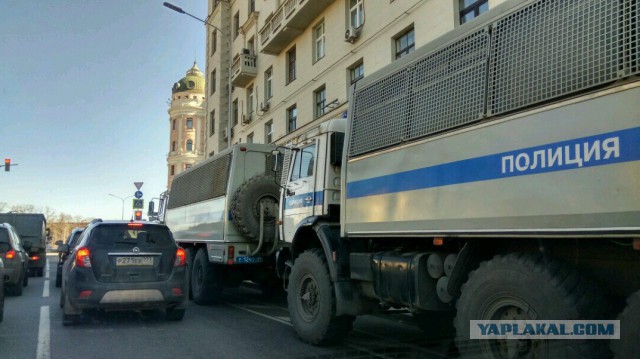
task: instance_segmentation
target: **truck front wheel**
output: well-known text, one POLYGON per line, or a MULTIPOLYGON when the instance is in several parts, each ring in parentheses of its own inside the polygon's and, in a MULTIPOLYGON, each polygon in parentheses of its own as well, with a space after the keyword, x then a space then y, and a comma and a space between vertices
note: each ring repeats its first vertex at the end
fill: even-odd
POLYGON ((318 248, 304 251, 295 261, 289 278, 288 299, 288 307, 292 324, 299 337, 305 342, 316 345, 334 344, 342 341, 351 329, 355 316, 336 316, 336 300, 333 285, 328 270, 326 259, 322 250, 318 248))
POLYGON ((222 282, 219 277, 219 273, 216 273, 216 269, 214 265, 209 262, 206 249, 202 248, 196 253, 191 274, 191 284, 192 294, 194 302, 200 305, 206 305, 214 303, 219 299, 222 289, 222 282))
POLYGON ((483 358, 599 358, 608 357, 608 350, 603 340, 592 340, 492 339, 470 340, 471 320, 589 320, 602 319, 606 303, 598 294, 596 289, 574 269, 565 264, 533 254, 512 253, 504 256, 497 256, 490 260, 482 263, 478 269, 470 273, 468 281, 462 288, 462 293, 457 303, 457 316, 454 323, 457 331, 456 339, 459 349, 463 355, 477 354, 479 349, 483 358))
POLYGON ((620 321, 620 340, 611 340, 611 346, 616 358, 620 359, 627 358, 640 358, 640 344, 637 339, 640 335, 640 290, 630 296, 627 301, 627 306, 618 318, 620 321))

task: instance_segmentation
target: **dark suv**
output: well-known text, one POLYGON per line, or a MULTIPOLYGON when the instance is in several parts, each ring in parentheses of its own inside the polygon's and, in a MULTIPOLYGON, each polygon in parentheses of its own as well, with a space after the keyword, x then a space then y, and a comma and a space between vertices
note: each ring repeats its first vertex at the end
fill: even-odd
POLYGON ((58 262, 56 272, 55 287, 61 287, 62 279, 62 267, 71 250, 76 246, 81 235, 84 229, 76 226, 69 235, 66 242, 67 246, 63 247, 59 247, 62 243, 58 241, 58 262), (62 252, 61 249, 66 249, 62 252))
POLYGON ((185 251, 177 246, 170 231, 165 225, 150 223, 115 221, 101 221, 90 225, 85 229, 76 246, 71 251, 63 266, 60 304, 63 309, 63 324, 68 325, 77 323, 84 309, 125 310, 166 309, 166 319, 171 320, 182 320, 187 303, 187 288, 186 259, 185 251))

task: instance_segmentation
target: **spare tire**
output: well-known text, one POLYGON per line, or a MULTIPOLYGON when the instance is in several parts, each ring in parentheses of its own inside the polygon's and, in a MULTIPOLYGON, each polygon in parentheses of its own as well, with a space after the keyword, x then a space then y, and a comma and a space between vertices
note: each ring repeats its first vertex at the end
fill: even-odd
POLYGON ((265 213, 264 216, 264 241, 269 242, 275 240, 275 230, 278 208, 280 188, 276 183, 273 176, 262 175, 253 177, 241 185, 236 191, 231 204, 232 221, 235 226, 242 235, 249 239, 259 239, 260 233, 260 204, 264 204, 265 213))

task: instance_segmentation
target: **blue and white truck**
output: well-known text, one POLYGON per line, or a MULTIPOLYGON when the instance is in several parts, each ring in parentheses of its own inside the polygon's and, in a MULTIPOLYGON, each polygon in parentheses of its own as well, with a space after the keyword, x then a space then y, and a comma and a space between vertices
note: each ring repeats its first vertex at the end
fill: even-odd
MULTIPOLYGON (((356 316, 400 307, 412 312, 423 329, 443 333, 454 330, 458 349, 491 358, 514 357, 606 357, 610 349, 620 358, 638 357, 640 310, 640 4, 635 0, 531 1, 511 0, 357 82, 350 91, 348 118, 331 120, 293 140, 285 149, 279 148, 259 163, 275 162, 274 169, 282 170, 280 198, 268 202, 280 204, 275 216, 268 205, 253 215, 276 219, 278 235, 270 238, 266 257, 264 243, 243 240, 242 262, 270 263, 260 269, 286 280, 289 311, 294 330, 303 341, 316 345, 338 342, 347 335, 356 316), (620 319, 620 340, 470 340, 470 320, 611 320, 620 319)), ((167 223, 180 240, 181 232, 193 231, 192 238, 204 238, 210 233, 234 232, 241 228, 227 199, 219 204, 199 207, 191 203, 180 208, 196 210, 171 224, 171 208, 167 211, 167 223), (218 218, 219 226, 207 225, 211 216, 218 218)), ((230 258, 229 248, 206 244, 202 256, 228 266, 237 263, 238 247, 230 258)), ((251 179, 249 174, 237 179, 225 168, 227 179, 239 185, 251 179)), ((192 273, 192 279, 217 276, 200 270, 192 273)), ((259 165, 253 175, 264 179, 266 167, 259 165)), ((193 169, 187 176, 197 183, 193 169)))
POLYGON ((619 358, 637 357, 640 314, 640 5, 634 0, 540 1, 510 1, 357 82, 351 90, 347 120, 333 120, 295 142, 281 206, 282 234, 291 270, 288 276, 288 306, 293 327, 303 340, 316 345, 338 341, 349 331, 356 316, 392 308, 405 308, 414 313, 421 327, 436 332, 455 326, 458 348, 477 348, 484 357, 568 357, 572 352, 584 357, 604 357, 610 346, 606 341, 470 340, 470 320, 588 320, 621 318, 621 339, 610 341, 619 358))

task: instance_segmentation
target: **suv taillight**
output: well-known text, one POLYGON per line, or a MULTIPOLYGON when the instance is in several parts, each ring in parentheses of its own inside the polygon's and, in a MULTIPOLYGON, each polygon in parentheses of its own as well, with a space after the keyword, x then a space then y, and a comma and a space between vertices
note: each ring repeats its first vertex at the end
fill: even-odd
POLYGON ((88 268, 91 267, 90 254, 90 252, 88 248, 84 247, 77 249, 76 256, 76 265, 80 267, 88 268))
POLYGON ((6 252, 5 258, 7 259, 11 259, 15 258, 16 253, 15 250, 10 250, 6 252))
POLYGON ((182 248, 178 248, 176 252, 176 257, 174 262, 174 266, 184 266, 186 263, 186 253, 184 249, 182 248))

